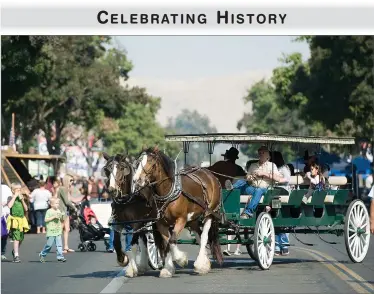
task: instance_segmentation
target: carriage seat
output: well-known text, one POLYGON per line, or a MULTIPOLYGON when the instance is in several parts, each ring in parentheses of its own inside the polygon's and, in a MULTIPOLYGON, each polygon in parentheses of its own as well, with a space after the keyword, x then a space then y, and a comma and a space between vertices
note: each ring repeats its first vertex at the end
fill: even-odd
POLYGON ((343 186, 347 184, 347 178, 344 176, 331 176, 328 178, 328 182, 330 186, 330 191, 329 189, 330 194, 328 193, 325 198, 325 203, 332 203, 334 202, 335 194, 331 194, 331 191, 335 190, 338 190, 340 186, 343 186), (336 189, 335 188, 336 186, 336 189))
MULTIPOLYGON (((344 176, 329 176, 328 181, 330 186, 334 186, 338 188, 347 184, 347 178, 344 176)), ((291 176, 290 182, 290 186, 305 185, 309 185, 309 181, 300 176, 291 176)), ((289 200, 290 196, 290 194, 282 193, 280 197, 281 202, 287 204, 289 200)), ((331 194, 328 193, 325 198, 324 203, 333 203, 335 196, 334 194, 331 194)), ((308 198, 308 203, 311 203, 312 197, 308 198)), ((335 187, 334 189, 330 189, 329 192, 331 193, 330 190, 336 190, 335 187)), ((292 195, 292 190, 291 193, 292 195)))
MULTIPOLYGON (((290 186, 305 185, 309 185, 309 182, 305 181, 305 179, 301 176, 297 175, 299 176, 291 176, 289 184, 290 186)), ((290 196, 290 195, 286 190, 285 192, 287 193, 282 193, 280 196, 281 203, 287 204, 289 200, 290 196)))

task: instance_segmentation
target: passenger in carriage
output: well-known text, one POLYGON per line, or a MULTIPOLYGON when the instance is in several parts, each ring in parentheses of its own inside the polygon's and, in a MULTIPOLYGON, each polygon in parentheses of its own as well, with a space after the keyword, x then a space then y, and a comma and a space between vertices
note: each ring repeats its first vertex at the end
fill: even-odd
POLYGON ((311 166, 314 164, 318 164, 318 160, 316 156, 315 155, 309 156, 309 155, 308 151, 305 151, 304 156, 304 163, 305 165, 303 171, 304 175, 311 171, 311 166))
POLYGON ((246 176, 246 174, 242 167, 236 164, 235 162, 238 158, 239 151, 236 148, 232 147, 228 150, 226 150, 225 154, 221 155, 224 156, 224 160, 217 162, 208 168, 218 179, 220 181, 221 187, 225 187, 225 183, 228 179, 231 183, 234 177, 241 177, 246 176))
POLYGON ((270 155, 268 148, 265 146, 263 146, 258 149, 258 153, 259 159, 258 161, 250 165, 247 176, 247 180, 240 180, 236 182, 233 186, 233 188, 241 190, 241 194, 252 195, 252 197, 249 203, 244 210, 242 214, 242 218, 249 218, 253 217, 253 215, 260 201, 263 194, 265 194, 272 181, 280 181, 281 177, 277 168, 277 166, 269 161, 270 155))
MULTIPOLYGON (((281 178, 276 186, 285 189, 289 193, 291 189, 289 183, 291 179, 291 171, 289 167, 285 162, 282 155, 280 151, 274 151, 272 154, 272 161, 277 167, 281 178)), ((280 233, 275 236, 275 241, 276 245, 275 250, 275 255, 289 255, 289 248, 288 250, 289 242, 289 238, 288 234, 284 233, 280 233)))
POLYGON ((309 201, 308 200, 312 195, 314 191, 318 189, 320 191, 325 189, 325 179, 323 175, 322 174, 321 169, 319 165, 315 163, 314 162, 311 166, 310 170, 311 171, 306 173, 305 178, 309 180, 310 182, 309 188, 307 194, 303 197, 303 201, 305 204, 309 201))
POLYGON ((289 163, 286 165, 289 167, 291 174, 291 176, 295 176, 295 169, 293 164, 289 163))
MULTIPOLYGON (((241 167, 234 162, 239 158, 238 156, 239 152, 236 148, 232 147, 228 150, 226 150, 225 154, 222 154, 225 160, 216 162, 215 164, 207 168, 213 172, 220 174, 216 174, 214 174, 218 179, 220 181, 221 187, 226 187, 226 182, 232 183, 235 177, 242 177, 246 176, 246 172, 241 167), (222 174, 229 176, 227 177, 220 175, 218 175, 222 174)), ((237 244, 236 249, 233 255, 241 255, 241 249, 240 251, 241 244, 237 244)), ((223 251, 223 255, 229 256, 231 255, 230 250, 230 244, 228 244, 227 249, 223 251)), ((233 235, 228 235, 228 240, 232 240, 236 237, 233 235)))
POLYGON ((249 160, 248 162, 247 160, 246 167, 246 171, 248 172, 250 165, 254 163, 258 162, 258 160, 249 160))
POLYGON ((285 162, 282 155, 280 151, 275 151, 273 152, 272 153, 273 157, 272 155, 271 161, 277 166, 279 174, 281 178, 277 181, 279 183, 274 187, 279 187, 284 189, 290 192, 290 187, 289 183, 291 179, 291 172, 289 167, 285 162))

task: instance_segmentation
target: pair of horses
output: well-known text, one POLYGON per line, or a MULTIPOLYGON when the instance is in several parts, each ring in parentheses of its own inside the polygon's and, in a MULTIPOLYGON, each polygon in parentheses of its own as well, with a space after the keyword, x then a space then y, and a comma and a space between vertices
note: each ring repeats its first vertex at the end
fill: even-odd
POLYGON ((209 243, 212 255, 219 264, 223 263, 223 258, 219 241, 219 232, 221 197, 221 187, 217 178, 208 169, 197 167, 192 167, 178 172, 175 162, 156 148, 150 148, 142 151, 137 160, 131 162, 127 156, 118 154, 113 156, 103 154, 107 161, 103 169, 107 178, 106 185, 112 196, 112 218, 114 232, 114 245, 119 265, 124 266, 128 265, 125 276, 133 277, 144 273, 148 268, 148 256, 146 248, 147 241, 144 229, 147 223, 151 220, 155 243, 159 251, 163 264, 159 277, 172 277, 175 272, 174 262, 183 267, 188 264, 188 258, 185 252, 178 249, 177 242, 179 234, 186 226, 195 233, 200 246, 199 254, 194 264, 194 271, 200 274, 205 274, 210 271, 211 265, 206 248, 209 243), (138 243, 140 251, 137 259, 132 252, 123 252, 121 242, 121 233, 124 228, 124 224, 132 221, 131 225, 134 231, 133 244, 138 243), (198 222, 201 217, 203 218, 203 226, 202 231, 198 222))

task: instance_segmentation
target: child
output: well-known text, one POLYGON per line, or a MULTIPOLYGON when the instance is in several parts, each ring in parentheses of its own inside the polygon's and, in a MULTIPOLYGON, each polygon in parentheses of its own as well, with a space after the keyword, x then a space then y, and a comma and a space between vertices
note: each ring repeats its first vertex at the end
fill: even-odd
POLYGON ((50 251, 54 243, 56 244, 57 261, 61 262, 65 262, 66 260, 63 255, 62 246, 62 227, 63 215, 59 209, 58 210, 59 204, 59 199, 55 198, 51 198, 50 201, 51 208, 47 210, 45 218, 47 242, 43 249, 39 255, 41 262, 45 262, 45 257, 50 251))
POLYGON ((7 228, 9 232, 11 238, 13 242, 13 249, 12 253, 13 257, 13 262, 17 263, 21 262, 19 255, 19 249, 24 239, 24 233, 29 231, 29 225, 26 216, 25 216, 28 210, 28 207, 22 194, 22 188, 21 184, 17 183, 11 183, 11 190, 13 194, 8 200, 7 205, 10 210, 10 214, 7 220, 7 228))
POLYGON ((306 172, 305 178, 309 179, 310 181, 310 185, 307 194, 303 197, 303 201, 305 204, 309 201, 308 200, 312 195, 315 190, 320 190, 324 189, 324 182, 325 182, 324 178, 321 174, 319 165, 315 163, 312 163, 310 167, 310 172, 306 172))
POLYGON ((100 224, 98 223, 96 218, 95 216, 91 216, 89 217, 90 221, 90 225, 97 229, 98 230, 102 229, 101 228, 100 224))
POLYGON ((90 223, 88 224, 91 226, 98 231, 99 231, 102 236, 100 237, 104 237, 106 233, 107 234, 110 234, 110 230, 109 228, 105 228, 97 221, 96 217, 91 215, 92 216, 89 216, 90 223))

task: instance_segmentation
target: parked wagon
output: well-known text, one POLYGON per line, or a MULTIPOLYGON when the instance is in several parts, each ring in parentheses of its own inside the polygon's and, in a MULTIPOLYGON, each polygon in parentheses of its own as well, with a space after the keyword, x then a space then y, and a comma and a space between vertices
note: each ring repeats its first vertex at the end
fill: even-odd
MULTIPOLYGON (((274 187, 270 187, 262 197, 253 218, 245 219, 241 218, 241 212, 252 195, 240 195, 240 191, 235 189, 231 190, 222 189, 222 211, 226 221, 221 225, 220 232, 222 236, 220 244, 240 244, 245 245, 249 254, 257 263, 262 270, 269 269, 273 261, 275 250, 275 235, 281 233, 291 233, 333 234, 344 237, 347 253, 351 260, 356 263, 362 262, 365 258, 369 248, 370 238, 370 223, 368 211, 362 200, 352 198, 352 185, 347 183, 347 177, 328 177, 330 188, 315 191, 305 204, 302 199, 308 190, 304 185, 309 186, 308 182, 301 176, 292 176, 290 184, 297 187, 289 193, 285 190, 274 187), (235 240, 227 240, 227 235, 235 235, 235 240), (334 190, 331 186, 335 186, 334 190)), ((190 142, 207 143, 209 155, 213 154, 215 144, 231 144, 236 147, 242 144, 263 144, 269 147, 270 153, 278 144, 291 144, 299 147, 303 145, 320 149, 322 145, 337 145, 350 147, 355 144, 354 138, 313 137, 260 134, 206 134, 202 135, 166 135, 166 141, 173 142, 182 142, 186 162, 190 142)), ((178 244, 197 244, 196 238, 190 239, 179 239, 178 244)))

